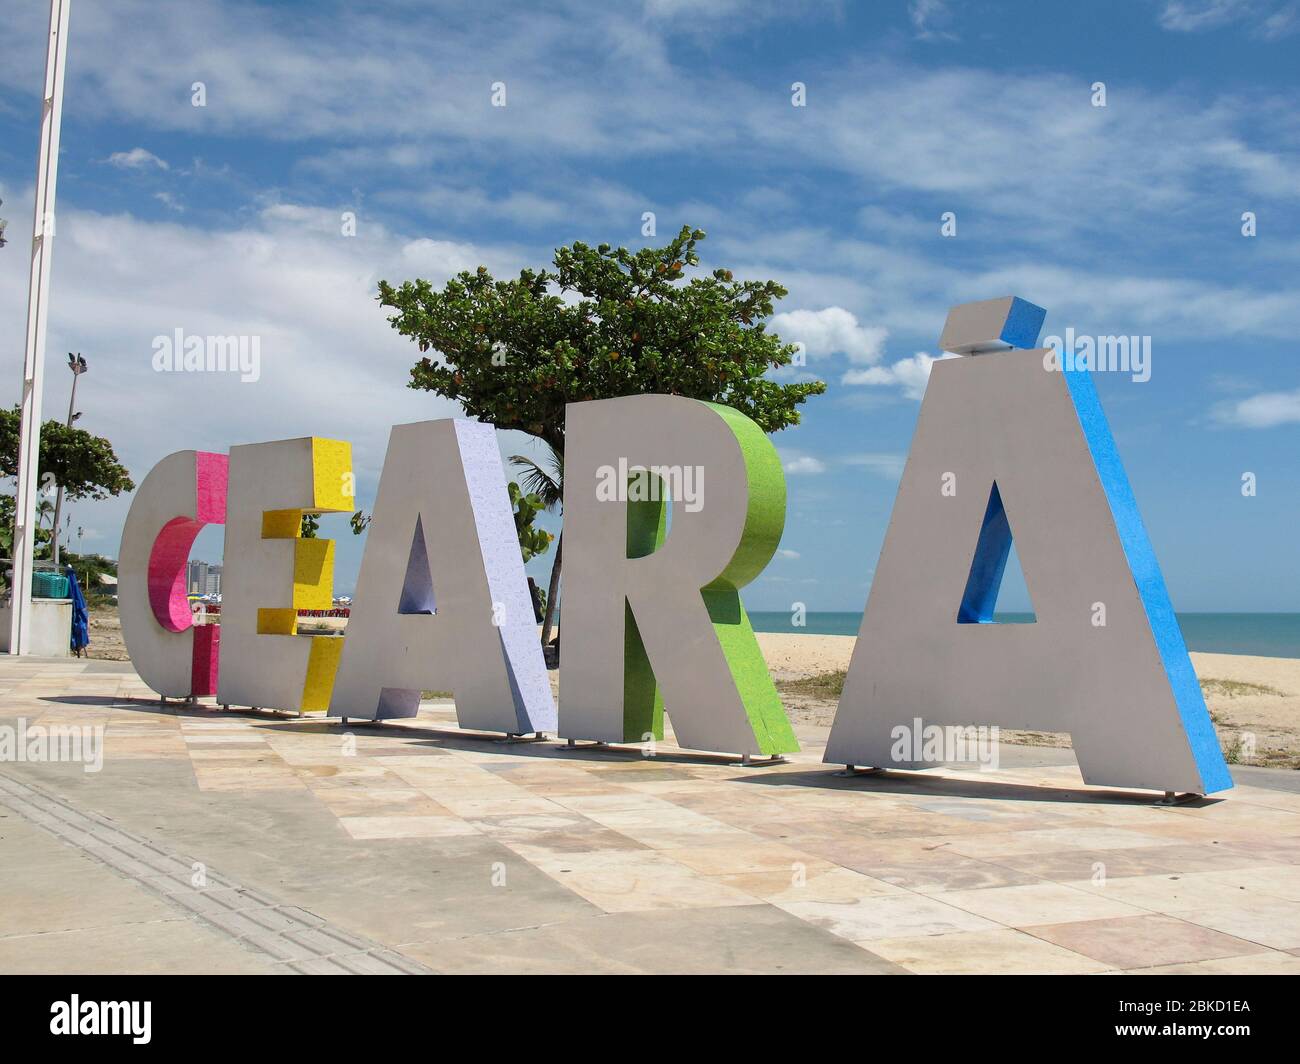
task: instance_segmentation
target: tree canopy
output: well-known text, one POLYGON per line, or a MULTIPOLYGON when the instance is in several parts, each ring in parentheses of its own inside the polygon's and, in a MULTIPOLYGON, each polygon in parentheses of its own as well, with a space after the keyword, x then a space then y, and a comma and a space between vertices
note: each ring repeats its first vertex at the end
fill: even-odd
POLYGON ((565 403, 648 393, 675 394, 733 406, 770 433, 798 423, 800 403, 826 389, 822 381, 781 384, 764 375, 771 369, 790 364, 796 348, 766 329, 765 320, 788 291, 775 281, 737 281, 727 268, 686 280, 687 272, 700 266, 697 244, 706 238, 702 230, 685 227, 666 246, 637 250, 578 242, 555 250, 552 269, 523 269, 515 279, 495 280, 486 267, 460 273, 438 291, 426 280, 406 281, 396 288, 381 280, 379 302, 397 311, 389 320, 398 332, 413 339, 425 354, 412 369, 409 386, 458 401, 468 414, 503 429, 518 429, 540 438, 563 454, 565 403))
MULTIPOLYGON (((99 500, 133 490, 135 485, 107 439, 55 420, 48 420, 41 428, 37 478, 43 486, 49 474, 55 485, 63 487, 66 498, 99 500)), ((19 406, 0 411, 0 477, 16 477, 18 472, 21 414, 19 406)))

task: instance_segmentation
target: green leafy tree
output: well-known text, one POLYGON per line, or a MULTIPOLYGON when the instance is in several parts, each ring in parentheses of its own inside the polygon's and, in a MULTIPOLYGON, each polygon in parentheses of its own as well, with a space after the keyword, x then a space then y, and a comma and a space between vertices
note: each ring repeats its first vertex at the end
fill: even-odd
MULTIPOLYGON (((33 548, 33 558, 46 558, 52 555, 54 505, 45 498, 38 498, 36 506, 36 527, 33 548), (48 524, 49 528, 43 527, 48 524)), ((1 495, 0 500, 0 554, 7 558, 11 557, 15 533, 16 515, 16 501, 13 495, 1 495)), ((0 584, 5 584, 4 575, 0 574, 0 584)))
POLYGON ((537 495, 524 493, 516 482, 510 482, 507 487, 515 525, 523 557, 525 563, 547 550, 553 537, 543 529, 534 527, 534 521, 544 507, 537 495))
MULTIPOLYGON (((135 485, 107 439, 74 426, 70 427, 56 420, 49 420, 41 427, 38 476, 43 488, 47 482, 63 487, 66 498, 74 500, 85 499, 101 500, 134 489, 135 485)), ((16 477, 18 470, 21 415, 19 406, 0 411, 0 477, 16 477)))
POLYGON ((413 339, 424 354, 412 369, 409 385, 459 402, 469 416, 538 437, 563 459, 565 403, 650 393, 674 394, 728 405, 741 411, 770 433, 799 423, 799 405, 825 390, 824 382, 778 383, 767 372, 791 363, 796 348, 765 327, 786 289, 775 281, 737 281, 730 270, 719 268, 706 275, 686 276, 701 265, 697 245, 706 238, 704 231, 685 226, 666 246, 637 250, 578 242, 556 249, 550 269, 523 269, 517 277, 497 281, 485 267, 460 273, 439 290, 423 279, 379 286, 379 303, 396 311, 388 320, 399 333, 413 339))
MULTIPOLYGON (((547 445, 548 457, 545 466, 525 455, 512 455, 509 460, 512 466, 526 470, 521 479, 524 489, 539 498, 543 508, 549 511, 561 506, 563 494, 563 456, 547 445)), ((561 531, 552 562, 549 584, 544 600, 545 604, 541 639, 544 647, 549 644, 553 628, 561 568, 563 536, 561 531)))
MULTIPOLYGON (((304 513, 301 520, 300 533, 301 538, 309 539, 317 538, 320 525, 319 516, 311 513, 304 513)), ((349 518, 351 530, 354 535, 361 535, 367 528, 372 518, 361 510, 353 511, 349 518)))
MULTIPOLYGON (((61 485, 68 500, 100 500, 133 490, 135 486, 107 438, 49 419, 41 428, 38 462, 38 481, 42 490, 61 485)), ((15 478, 18 472, 21 419, 20 407, 0 411, 0 478, 15 478)), ((14 525, 16 518, 14 496, 0 496, 0 543, 7 551, 12 549, 14 525)), ((41 532, 38 521, 36 554, 44 553, 52 541, 53 531, 41 532)))
POLYGON ((96 590, 103 576, 117 577, 117 563, 97 553, 89 554, 80 554, 70 551, 62 553, 62 563, 73 568, 76 573, 85 594, 89 595, 96 590))
MULTIPOLYGON (((537 494, 524 492, 516 482, 509 482, 508 493, 522 557, 525 563, 546 551, 554 537, 548 532, 534 526, 535 519, 544 508, 544 504, 537 494)), ((535 612, 539 619, 547 606, 546 598, 529 577, 528 582, 535 612)))

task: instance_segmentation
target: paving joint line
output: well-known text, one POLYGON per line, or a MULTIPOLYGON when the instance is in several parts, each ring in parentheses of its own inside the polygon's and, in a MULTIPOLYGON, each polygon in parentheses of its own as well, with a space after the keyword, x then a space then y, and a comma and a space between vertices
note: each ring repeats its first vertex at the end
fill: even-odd
POLYGON ((300 974, 431 974, 432 970, 390 948, 334 926, 321 917, 211 871, 204 862, 198 862, 122 828, 105 815, 83 811, 37 787, 0 772, 0 803, 76 850, 164 900, 169 905, 270 962, 277 971, 300 974), (194 884, 193 876, 201 875, 202 886, 194 884))

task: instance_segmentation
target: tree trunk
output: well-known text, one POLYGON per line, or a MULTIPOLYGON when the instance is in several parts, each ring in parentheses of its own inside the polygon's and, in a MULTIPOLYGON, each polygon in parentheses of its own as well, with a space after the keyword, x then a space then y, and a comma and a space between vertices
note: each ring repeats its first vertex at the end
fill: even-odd
POLYGON ((554 623, 558 598, 561 567, 561 559, 563 531, 556 542, 556 550, 551 572, 547 597, 541 640, 543 647, 549 644, 554 623))

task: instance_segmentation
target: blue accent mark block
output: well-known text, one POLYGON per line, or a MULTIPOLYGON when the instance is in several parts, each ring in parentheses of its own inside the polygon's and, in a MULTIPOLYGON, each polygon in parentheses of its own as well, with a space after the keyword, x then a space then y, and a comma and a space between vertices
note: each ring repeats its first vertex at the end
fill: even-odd
POLYGON ((1065 378, 1097 472, 1108 501, 1117 530, 1179 712, 1206 794, 1234 787, 1197 678, 1194 671, 1154 551, 1137 508, 1137 504, 1089 372, 1083 369, 1064 369, 1065 378))
POLYGON ((972 355, 1011 348, 1035 349, 1046 314, 1044 309, 1014 295, 999 298, 956 305, 949 310, 939 342, 941 350, 962 355, 972 355))
POLYGON ((959 607, 957 619, 958 623, 993 623, 996 604, 1010 554, 1013 538, 998 485, 994 482, 981 526, 966 587, 959 607))
POLYGON ((1046 316, 1046 310, 1019 297, 1012 297, 1011 306, 1000 338, 1013 348, 1032 349, 1036 347, 1046 316))
POLYGON ((957 619, 959 623, 992 623, 996 602, 1012 544, 1012 534, 996 481, 992 487, 980 531, 966 587, 959 607, 957 619))

